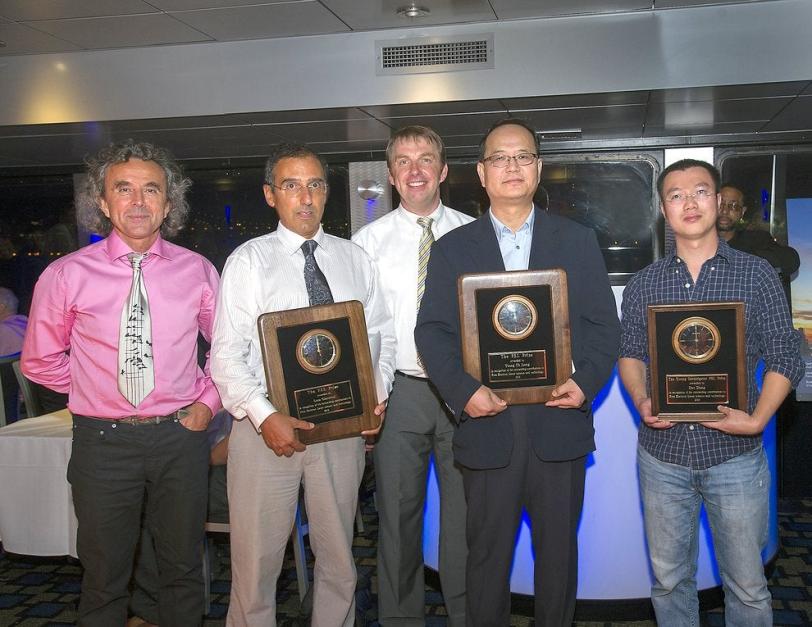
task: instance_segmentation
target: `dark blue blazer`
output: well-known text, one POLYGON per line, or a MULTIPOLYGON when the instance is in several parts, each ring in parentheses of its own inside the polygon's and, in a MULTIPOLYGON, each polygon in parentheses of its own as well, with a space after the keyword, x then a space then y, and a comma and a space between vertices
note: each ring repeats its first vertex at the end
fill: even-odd
POLYGON ((581 409, 548 408, 542 404, 510 406, 495 417, 471 418, 462 410, 481 383, 464 371, 462 366, 457 278, 464 274, 505 270, 494 228, 488 214, 443 236, 432 247, 425 292, 415 330, 415 340, 428 374, 458 421, 453 443, 456 461, 470 469, 502 468, 510 462, 513 440, 511 414, 526 414, 532 447, 539 458, 545 461, 573 460, 595 449, 591 403, 611 374, 619 349, 620 327, 605 265, 593 231, 568 219, 542 211, 536 207, 529 269, 563 268, 567 274, 572 354, 575 370, 572 377, 586 395, 586 402, 581 409))

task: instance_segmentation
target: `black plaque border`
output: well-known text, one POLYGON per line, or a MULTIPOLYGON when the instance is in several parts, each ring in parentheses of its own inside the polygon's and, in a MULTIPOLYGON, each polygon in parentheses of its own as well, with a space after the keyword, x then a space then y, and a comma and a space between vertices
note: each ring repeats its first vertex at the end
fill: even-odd
POLYGON ((362 431, 379 427, 382 419, 374 414, 377 396, 363 308, 359 300, 261 314, 257 321, 269 399, 278 410, 289 415, 295 415, 294 390, 351 379, 353 391, 357 391, 355 411, 342 412, 340 417, 331 416, 329 420, 317 422, 313 430, 297 432, 301 442, 310 444, 360 435, 362 431), (319 327, 326 328, 335 334, 342 342, 341 362, 334 368, 320 374, 307 372, 298 362, 295 345, 302 334, 319 327), (280 330, 294 340, 280 341, 280 330))
MULTIPOLYGON (((566 271, 557 269, 468 274, 458 278, 463 366, 466 372, 479 381, 483 381, 482 366, 481 333, 496 333, 496 329, 483 329, 484 322, 492 319, 491 312, 478 312, 477 307, 477 295, 480 290, 504 290, 508 288, 517 294, 527 297, 527 289, 546 285, 550 291, 550 307, 541 307, 534 301, 538 315, 538 327, 546 325, 553 340, 553 359, 547 358, 548 373, 552 369, 552 381, 545 385, 493 386, 494 392, 509 404, 528 404, 545 402, 551 398, 552 390, 566 381, 572 375, 572 367, 567 282, 566 271)), ((542 346, 526 346, 527 338, 521 341, 504 340, 508 350, 518 351, 549 348, 542 346)))
POLYGON ((663 420, 675 422, 700 422, 720 420, 725 416, 716 409, 717 403, 683 403, 666 409, 665 396, 665 376, 680 374, 726 374, 731 388, 729 406, 736 409, 747 410, 746 358, 744 334, 744 302, 707 302, 701 303, 661 304, 648 306, 648 329, 650 388, 652 414, 663 420), (704 317, 714 323, 720 329, 721 345, 718 353, 711 359, 700 364, 685 362, 675 351, 672 345, 672 338, 675 327, 684 320, 691 317, 704 317))

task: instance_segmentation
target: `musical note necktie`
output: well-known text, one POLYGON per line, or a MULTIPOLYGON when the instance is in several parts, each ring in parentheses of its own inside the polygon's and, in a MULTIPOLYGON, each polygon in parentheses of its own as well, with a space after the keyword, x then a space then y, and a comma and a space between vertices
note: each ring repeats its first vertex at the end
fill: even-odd
POLYGON ((118 387, 123 396, 136 408, 154 388, 154 376, 152 348, 151 321, 148 298, 143 279, 141 265, 148 253, 138 254, 133 253, 128 256, 133 272, 131 289, 121 314, 118 359, 118 387))

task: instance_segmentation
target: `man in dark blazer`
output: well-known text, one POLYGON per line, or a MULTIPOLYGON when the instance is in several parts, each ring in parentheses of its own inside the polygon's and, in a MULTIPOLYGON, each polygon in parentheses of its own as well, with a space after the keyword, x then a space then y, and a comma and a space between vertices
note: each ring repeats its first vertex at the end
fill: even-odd
POLYGON ((510 624, 509 579, 516 535, 523 508, 531 516, 535 561, 535 624, 559 627, 572 623, 577 585, 577 526, 583 502, 586 457, 594 448, 591 402, 608 379, 617 356, 620 328, 605 266, 593 231, 564 218, 543 212, 532 204, 542 168, 535 131, 521 120, 507 119, 495 124, 481 141, 477 171, 492 203, 489 211, 476 221, 452 231, 436 242, 431 251, 426 288, 415 331, 416 344, 429 376, 459 422, 454 438, 454 457, 462 467, 468 510, 466 535, 469 547, 466 582, 468 625, 489 626, 510 624), (462 369, 457 279, 462 274, 560 267, 567 272, 573 375, 553 392, 553 399, 544 404, 510 406, 462 369))

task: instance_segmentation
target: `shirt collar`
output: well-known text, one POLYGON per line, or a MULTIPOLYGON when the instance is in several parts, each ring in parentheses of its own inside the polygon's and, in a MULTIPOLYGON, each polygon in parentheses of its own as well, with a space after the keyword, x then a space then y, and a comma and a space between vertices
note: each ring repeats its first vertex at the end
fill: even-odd
MULTIPOLYGON (((277 227, 277 235, 281 244, 288 255, 292 255, 300 250, 305 238, 285 227, 280 221, 277 227)), ((325 234, 321 225, 312 239, 316 241, 319 247, 329 250, 329 242, 325 234)))
MULTIPOLYGON (((719 237, 718 242, 717 250, 713 257, 709 259, 719 258, 730 264, 733 253, 733 250, 723 238, 719 237)), ((676 246, 665 258, 668 260, 668 265, 673 265, 677 263, 682 263, 682 260, 676 255, 676 246)))
POLYGON ((444 214, 444 206, 441 201, 435 210, 426 216, 420 216, 405 209, 401 203, 396 210, 405 218, 415 225, 417 225, 417 220, 422 217, 430 218, 433 219, 433 223, 436 224, 441 220, 444 214))
MULTIPOLYGON (((496 233, 497 239, 501 241, 502 235, 508 233, 513 234, 512 230, 496 218, 491 208, 490 207, 488 213, 496 233)), ((534 225, 535 213, 535 207, 533 206, 524 223, 516 231, 517 234, 528 231, 532 231, 534 225)))
MULTIPOLYGON (((133 253, 132 249, 123 241, 117 232, 113 230, 104 241, 106 252, 111 262, 133 253)), ((171 260, 172 256, 168 246, 159 233, 157 239, 147 251, 150 255, 158 256, 166 259, 171 260)))

